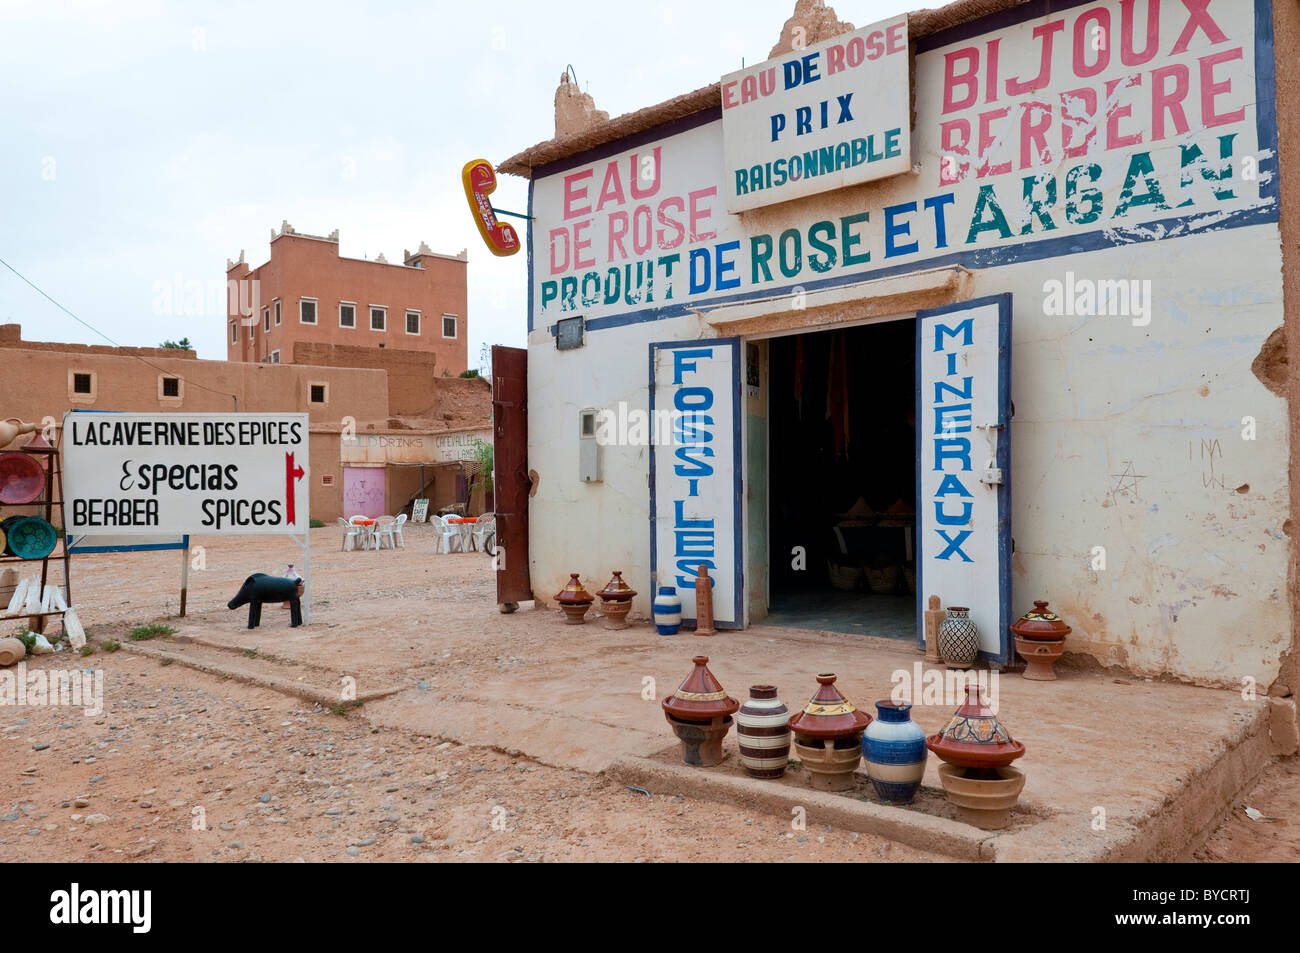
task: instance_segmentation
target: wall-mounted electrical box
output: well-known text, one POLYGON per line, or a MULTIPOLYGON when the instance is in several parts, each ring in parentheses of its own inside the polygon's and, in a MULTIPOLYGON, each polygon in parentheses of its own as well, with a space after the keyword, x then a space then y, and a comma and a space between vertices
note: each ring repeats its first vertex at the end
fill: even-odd
POLYGON ((601 482, 600 447, 596 437, 598 412, 594 407, 580 410, 579 417, 579 480, 586 484, 601 482))

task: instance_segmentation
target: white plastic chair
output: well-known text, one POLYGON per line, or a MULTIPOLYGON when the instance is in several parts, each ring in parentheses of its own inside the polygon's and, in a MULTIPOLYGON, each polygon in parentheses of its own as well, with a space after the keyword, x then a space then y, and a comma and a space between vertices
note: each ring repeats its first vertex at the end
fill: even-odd
POLYGON ((366 549, 372 541, 378 550, 379 543, 378 536, 375 530, 375 526, 360 524, 356 521, 370 519, 360 513, 349 518, 349 522, 355 525, 360 534, 360 539, 362 543, 362 549, 366 549))
POLYGON ((453 542, 455 546, 455 550, 463 552, 462 539, 457 528, 447 522, 443 516, 430 515, 429 522, 435 531, 435 552, 438 552, 438 540, 442 540, 442 552, 449 553, 453 552, 453 542))
POLYGON ((394 523, 394 517, 387 515, 379 516, 377 523, 373 528, 377 548, 383 548, 383 542, 386 536, 388 538, 390 548, 396 548, 395 542, 392 532, 392 527, 394 523))
POLYGON ((403 531, 403 527, 408 518, 407 514, 399 514, 392 523, 387 526, 385 530, 390 540, 390 546, 397 548, 396 544, 400 542, 401 548, 405 548, 403 531))
POLYGON ((495 541, 496 529, 495 514, 483 514, 473 526, 473 538, 475 548, 486 553, 495 541))
POLYGON ((339 525, 343 528, 344 532, 342 539, 341 548, 344 551, 349 551, 355 547, 359 547, 363 545, 361 538, 361 531, 363 527, 355 525, 340 517, 338 520, 339 525))

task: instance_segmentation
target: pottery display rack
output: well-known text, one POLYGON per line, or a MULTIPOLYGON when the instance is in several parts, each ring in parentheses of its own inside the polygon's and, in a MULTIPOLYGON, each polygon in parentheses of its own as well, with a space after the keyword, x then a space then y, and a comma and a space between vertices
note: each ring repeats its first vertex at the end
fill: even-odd
MULTIPOLYGON (((53 515, 56 505, 59 511, 59 524, 66 526, 62 488, 61 456, 57 448, 51 446, 38 434, 25 446, 5 451, 24 453, 43 459, 45 474, 45 487, 41 499, 33 503, 24 504, 23 508, 35 507, 44 512, 38 514, 50 525, 54 525, 53 515)), ((63 574, 62 585, 65 604, 72 606, 70 582, 70 563, 66 535, 61 535, 54 551, 41 560, 40 591, 43 596, 49 577, 50 563, 61 561, 63 574), (61 548, 62 556, 56 555, 61 548)), ((63 616, 64 609, 31 614, 23 612, 1 617, 5 621, 27 619, 29 632, 44 633, 49 616, 63 616)), ((37 561, 17 556, 5 555, 0 551, 0 566, 15 564, 26 566, 37 561)), ((0 504, 0 510, 12 506, 18 506, 0 504)), ((7 607, 7 602, 0 606, 0 613, 7 607)))

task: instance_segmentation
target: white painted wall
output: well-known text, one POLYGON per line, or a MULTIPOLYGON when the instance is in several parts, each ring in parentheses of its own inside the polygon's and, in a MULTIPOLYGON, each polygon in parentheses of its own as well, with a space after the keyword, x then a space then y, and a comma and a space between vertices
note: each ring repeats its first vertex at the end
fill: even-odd
MULTIPOLYGON (((1285 402, 1265 389, 1249 368, 1267 336, 1282 323, 1279 236, 1275 221, 1223 229, 1232 217, 1272 205, 1258 182, 1233 178, 1234 198, 1218 199, 1198 180, 1190 191, 1179 191, 1179 143, 1211 144, 1226 131, 1234 132, 1234 171, 1241 157, 1270 158, 1255 134, 1251 30, 1253 5, 1242 0, 1214 0, 1210 9, 1246 59, 1226 65, 1234 90, 1216 101, 1221 110, 1244 104, 1244 122, 1206 130, 1193 106, 1189 133, 1151 144, 1150 103, 1131 126, 1148 140, 1141 146, 1039 165, 1062 180, 1068 168, 1086 160, 1100 163, 1106 216, 1115 209, 1132 152, 1149 150, 1172 209, 1151 208, 1090 224, 1068 224, 1057 207, 1057 230, 1018 235, 1028 210, 1003 202, 1014 236, 983 233, 969 246, 964 241, 980 184, 994 184, 1002 197, 1017 195, 1023 172, 941 186, 938 122, 944 48, 917 56, 917 124, 912 145, 923 172, 737 216, 726 215, 720 197, 700 201, 711 212, 698 231, 718 231, 718 237, 684 242, 677 252, 737 239, 739 288, 700 295, 700 300, 788 293, 791 286, 902 265, 928 268, 963 249, 997 249, 975 271, 970 296, 1012 293, 1012 458, 1013 608, 1017 614, 1044 597, 1074 628, 1069 648, 1144 674, 1168 673, 1206 683, 1237 684, 1248 675, 1267 685, 1289 640, 1290 597, 1286 589, 1287 439, 1285 402), (753 234, 772 234, 864 211, 871 217, 857 226, 872 262, 846 271, 812 272, 755 286, 750 277, 748 242, 753 234), (1128 317, 1052 316, 1044 313, 1044 282, 1071 273, 1078 279, 1151 281, 1151 323, 1136 327, 1128 317), (948 191, 955 195, 946 248, 918 214, 910 219, 918 253, 885 258, 883 208, 948 191), (1015 263, 1023 242, 1130 226, 1200 212, 1188 225, 1146 227, 1148 240, 1015 263), (1242 440, 1242 418, 1255 418, 1258 439, 1242 440), (1097 546, 1106 548, 1106 569, 1091 569, 1097 546)), ((598 302, 563 311, 554 299, 541 307, 549 268, 549 230, 563 223, 564 177, 570 170, 534 183, 534 328, 529 335, 529 464, 541 478, 530 508, 533 585, 538 595, 553 595, 574 570, 598 587, 618 568, 640 593, 633 611, 646 616, 650 605, 648 451, 646 447, 603 447, 604 482, 588 486, 578 482, 577 413, 583 407, 647 407, 648 343, 712 336, 707 322, 675 307, 690 298, 684 282, 655 284, 655 306, 671 317, 588 331, 583 349, 558 353, 548 326, 571 313, 599 321, 646 307, 598 302)), ((721 124, 715 122, 612 157, 627 170, 632 155, 662 148, 660 199, 718 185, 722 171, 721 124)), ((1003 76, 1034 73, 1037 53, 1025 40, 1035 21, 1003 30, 1003 76)), ((1166 52, 1184 25, 1181 3, 1162 5, 1161 48, 1166 52)), ((1161 55, 1146 67, 1189 61, 1227 47, 1197 36, 1184 56, 1161 55)), ((1084 82, 1066 73, 1039 96, 1049 97, 1084 82)), ((603 235, 612 201, 603 213, 592 209, 589 235, 603 235)), ((609 159, 591 161, 594 201, 609 159)), ((609 249, 598 239, 591 250, 602 270, 609 249)), ((1119 23, 1119 3, 1103 5, 1119 23)), ((1080 17, 1092 6, 1053 16, 1080 17)), ((1089 82, 1124 74, 1113 69, 1089 82)), ((571 267, 553 277, 584 273, 571 267)))

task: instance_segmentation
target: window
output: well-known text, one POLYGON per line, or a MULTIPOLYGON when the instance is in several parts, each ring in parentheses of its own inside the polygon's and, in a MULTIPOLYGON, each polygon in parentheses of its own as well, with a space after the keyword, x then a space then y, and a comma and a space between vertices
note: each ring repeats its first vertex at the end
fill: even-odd
POLYGON ((161 396, 168 398, 180 398, 180 379, 173 377, 163 377, 161 380, 161 396))
POLYGON ((310 399, 311 403, 323 403, 327 402, 327 385, 323 384, 310 384, 310 399))
POLYGON ((231 330, 231 344, 234 345, 238 344, 238 324, 232 322, 230 326, 231 330))
POLYGON ((280 350, 273 350, 270 355, 270 363, 276 364, 280 363, 280 350))
POLYGON ((304 298, 300 300, 300 323, 314 325, 317 323, 317 303, 316 299, 304 298))
POLYGON ((382 307, 371 306, 370 311, 370 328, 374 331, 386 331, 386 308, 382 307))
POLYGON ((281 322, 281 303, 277 298, 274 302, 274 322, 275 326, 280 326, 281 322))
POLYGON ((442 334, 443 338, 457 338, 457 317, 454 315, 448 315, 444 314, 442 318, 442 334))
POLYGON ((356 324, 356 311, 354 303, 340 303, 339 308, 339 326, 342 328, 355 328, 356 324))
POLYGON ((93 375, 89 373, 73 373, 73 393, 83 395, 91 395, 93 392, 93 375))
POLYGON ((268 308, 263 308, 263 324, 264 332, 269 332, 271 326, 270 323, 270 312, 268 308))
POLYGON ((419 311, 409 310, 405 314, 406 328, 406 333, 410 335, 420 335, 420 322, 421 316, 419 311))

